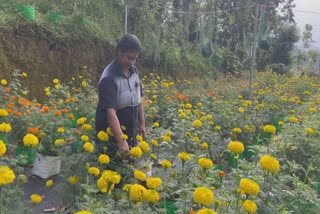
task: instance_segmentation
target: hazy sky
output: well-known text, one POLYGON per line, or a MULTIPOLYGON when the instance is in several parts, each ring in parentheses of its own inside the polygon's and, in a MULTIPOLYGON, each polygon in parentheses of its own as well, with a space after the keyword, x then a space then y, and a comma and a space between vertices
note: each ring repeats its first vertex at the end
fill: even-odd
POLYGON ((306 24, 311 24, 313 27, 313 31, 312 31, 314 43, 315 46, 320 48, 320 0, 294 0, 294 2, 296 6, 294 9, 295 19, 301 32, 302 33, 306 24))

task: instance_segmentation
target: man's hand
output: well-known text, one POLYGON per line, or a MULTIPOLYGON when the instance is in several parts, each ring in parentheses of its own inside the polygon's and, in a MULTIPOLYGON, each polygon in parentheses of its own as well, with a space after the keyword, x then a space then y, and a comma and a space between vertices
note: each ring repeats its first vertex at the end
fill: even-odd
POLYGON ((129 146, 126 140, 120 140, 122 141, 118 142, 118 149, 120 158, 124 159, 128 159, 130 154, 129 146))
POLYGON ((146 129, 144 125, 140 125, 139 130, 139 135, 141 135, 145 141, 146 137, 146 129))

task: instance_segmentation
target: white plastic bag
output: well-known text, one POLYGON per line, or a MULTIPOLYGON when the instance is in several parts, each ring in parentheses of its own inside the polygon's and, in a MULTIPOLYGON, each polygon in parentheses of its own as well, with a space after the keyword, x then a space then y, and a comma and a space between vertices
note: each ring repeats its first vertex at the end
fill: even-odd
POLYGON ((36 156, 34 164, 32 171, 32 174, 40 177, 44 179, 46 179, 49 177, 60 173, 61 160, 60 156, 49 156, 43 155, 39 153, 36 153, 36 156))

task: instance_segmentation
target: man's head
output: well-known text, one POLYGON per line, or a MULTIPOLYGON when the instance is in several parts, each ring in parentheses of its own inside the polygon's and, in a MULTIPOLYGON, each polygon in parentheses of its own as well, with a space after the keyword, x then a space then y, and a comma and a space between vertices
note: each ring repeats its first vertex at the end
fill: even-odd
POLYGON ((135 64, 136 61, 139 56, 140 48, 141 50, 141 45, 139 40, 135 35, 129 34, 127 34, 121 38, 117 44, 117 58, 120 63, 122 67, 127 68, 135 64))
POLYGON ((134 51, 140 52, 141 46, 139 39, 134 35, 132 34, 126 34, 119 40, 116 47, 118 52, 124 53, 134 51))

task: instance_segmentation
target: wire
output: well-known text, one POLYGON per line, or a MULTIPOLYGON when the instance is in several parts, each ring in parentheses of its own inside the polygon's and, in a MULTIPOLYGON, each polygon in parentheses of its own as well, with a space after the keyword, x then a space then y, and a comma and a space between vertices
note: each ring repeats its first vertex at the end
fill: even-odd
POLYGON ((318 15, 320 15, 320 12, 309 11, 297 10, 293 10, 293 12, 295 12, 308 13, 318 15))

